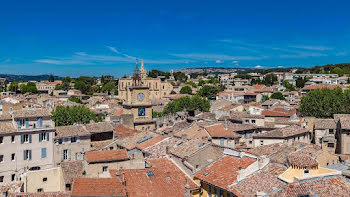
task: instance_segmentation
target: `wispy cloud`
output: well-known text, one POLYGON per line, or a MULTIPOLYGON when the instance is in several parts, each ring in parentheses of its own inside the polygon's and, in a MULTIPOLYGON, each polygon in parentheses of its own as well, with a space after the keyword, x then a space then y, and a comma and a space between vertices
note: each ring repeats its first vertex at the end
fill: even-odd
POLYGON ((283 54, 278 57, 283 58, 300 58, 315 57, 324 57, 328 56, 327 54, 315 52, 300 52, 296 54, 283 54))
MULTIPOLYGON (((114 47, 106 47, 110 50, 117 54, 115 55, 107 55, 93 54, 89 54, 85 52, 75 52, 72 56, 68 57, 48 57, 41 59, 37 59, 33 62, 39 63, 59 65, 98 65, 103 64, 126 63, 134 63, 137 57, 132 56, 122 53, 114 47)), ((144 62, 150 64, 176 64, 189 63, 192 61, 185 59, 144 59, 144 62)))
POLYGON ((221 60, 216 60, 217 65, 218 64, 220 64, 225 63, 221 60))
POLYGON ((222 54, 213 54, 195 53, 189 53, 187 54, 170 54, 170 55, 183 58, 187 58, 196 60, 209 61, 224 60, 259 60, 267 57, 249 56, 234 56, 222 54))
POLYGON ((304 45, 293 45, 288 47, 299 49, 302 49, 316 51, 321 51, 332 50, 333 48, 325 46, 320 46, 304 45))

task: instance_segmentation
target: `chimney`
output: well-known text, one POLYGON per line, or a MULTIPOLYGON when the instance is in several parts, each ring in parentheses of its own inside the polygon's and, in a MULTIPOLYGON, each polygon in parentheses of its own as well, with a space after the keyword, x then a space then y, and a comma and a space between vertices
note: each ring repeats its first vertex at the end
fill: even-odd
POLYGON ((225 131, 226 130, 228 129, 228 125, 227 118, 225 118, 224 127, 225 131))
POLYGON ((169 146, 166 146, 166 155, 170 154, 169 153, 169 146))

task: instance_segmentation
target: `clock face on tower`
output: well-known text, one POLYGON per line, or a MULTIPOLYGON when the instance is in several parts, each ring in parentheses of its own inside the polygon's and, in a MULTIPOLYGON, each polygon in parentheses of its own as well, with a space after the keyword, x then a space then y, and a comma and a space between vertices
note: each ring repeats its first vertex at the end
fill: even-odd
POLYGON ((144 99, 144 94, 142 93, 138 93, 137 98, 139 101, 143 101, 144 99))
POLYGON ((138 108, 138 116, 145 116, 146 110, 145 112, 145 108, 138 108))

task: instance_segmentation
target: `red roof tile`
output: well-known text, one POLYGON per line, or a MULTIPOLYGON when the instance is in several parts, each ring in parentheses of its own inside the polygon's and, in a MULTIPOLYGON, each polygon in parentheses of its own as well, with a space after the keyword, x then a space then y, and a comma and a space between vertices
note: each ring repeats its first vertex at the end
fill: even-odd
POLYGON ((118 150, 113 150, 95 151, 90 151, 85 153, 86 159, 86 161, 90 163, 108 161, 116 161, 125 160, 129 159, 126 149, 120 149, 118 150))
POLYGON ((156 197, 170 196, 177 197, 183 197, 185 193, 186 189, 186 184, 188 184, 188 187, 193 189, 200 187, 193 181, 184 173, 172 162, 166 158, 151 160, 149 161, 152 167, 147 169, 138 169, 134 170, 130 169, 122 170, 110 170, 111 176, 116 176, 116 173, 119 172, 120 176, 124 178, 126 183, 126 187, 129 197, 149 196, 156 197))
POLYGON ((132 136, 138 131, 130 128, 125 127, 125 126, 121 124, 119 125, 114 127, 115 135, 116 138, 118 138, 132 136))
POLYGON ((158 137, 153 138, 141 143, 142 144, 139 144, 135 147, 141 150, 143 150, 147 148, 156 144, 164 139, 164 137, 160 136, 156 136, 158 137))
POLYGON ((126 191, 123 185, 119 179, 115 178, 78 178, 74 180, 72 187, 72 196, 127 196, 126 191))
POLYGON ((246 157, 240 158, 226 155, 220 159, 195 174, 195 178, 199 179, 211 184, 232 192, 236 195, 239 196, 243 195, 239 193, 235 190, 228 187, 233 184, 237 179, 237 175, 240 168, 245 169, 257 160, 249 157, 246 157))

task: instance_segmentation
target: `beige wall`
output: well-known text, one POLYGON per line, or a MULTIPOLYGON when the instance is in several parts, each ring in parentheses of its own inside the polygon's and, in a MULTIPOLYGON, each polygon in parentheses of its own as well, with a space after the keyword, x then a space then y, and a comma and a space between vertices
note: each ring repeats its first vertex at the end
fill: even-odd
POLYGON ((54 130, 46 130, 34 129, 30 131, 23 131, 5 135, 1 135, 4 140, 3 144, 0 144, 0 155, 4 155, 4 159, 3 163, 0 163, 0 176, 4 176, 4 182, 10 182, 12 174, 15 174, 15 180, 19 180, 21 174, 27 171, 32 167, 40 167, 40 169, 47 169, 53 167, 54 163, 53 158, 53 140, 54 130), (31 134, 32 138, 32 143, 26 142, 21 144, 21 134, 31 134), (39 142, 39 133, 45 132, 45 131, 50 133, 48 141, 39 142), (24 160, 24 150, 32 150, 32 156, 31 160, 24 160), (46 158, 41 158, 41 154, 42 148, 46 148, 46 158), (11 160, 12 154, 15 154, 15 160, 13 161, 11 160), (11 141, 12 135, 16 137, 14 142, 11 141))
POLYGON ((25 182, 25 192, 37 192, 39 188, 43 188, 43 192, 54 192, 65 191, 65 185, 62 171, 60 167, 56 167, 56 168, 47 169, 45 170, 33 171, 26 173, 25 182), (47 178, 47 181, 43 181, 44 178, 47 178))
POLYGON ((81 136, 79 142, 69 143, 70 140, 67 138, 65 138, 65 142, 66 143, 62 144, 55 143, 54 148, 54 160, 56 165, 62 162, 62 156, 63 150, 67 149, 68 150, 70 151, 70 161, 80 160, 84 160, 83 155, 81 155, 81 153, 84 149, 84 152, 90 151, 91 147, 91 141, 90 136, 81 136), (78 155, 79 158, 77 158, 77 153, 78 155))
POLYGON ((133 160, 128 160, 124 161, 116 162, 96 163, 92 164, 85 163, 86 174, 87 172, 86 176, 91 177, 109 177, 109 170, 114 169, 121 169, 119 168, 128 169, 141 169, 145 168, 145 164, 144 159, 131 159, 133 160), (103 170, 102 170, 104 166, 107 166, 108 168, 107 172, 103 172, 103 170))
POLYGON ((294 142, 299 142, 310 143, 310 139, 308 133, 305 134, 301 136, 297 136, 290 138, 281 139, 267 138, 254 138, 253 143, 255 148, 256 147, 261 146, 261 141, 263 141, 263 145, 268 145, 280 143, 285 143, 289 145, 293 145, 294 142))

